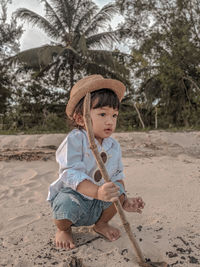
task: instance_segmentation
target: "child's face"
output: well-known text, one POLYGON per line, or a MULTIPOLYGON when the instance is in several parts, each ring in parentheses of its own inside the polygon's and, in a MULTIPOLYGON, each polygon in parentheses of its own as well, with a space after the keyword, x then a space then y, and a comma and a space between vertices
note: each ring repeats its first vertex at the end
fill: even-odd
POLYGON ((118 114, 118 110, 116 109, 114 109, 108 106, 105 106, 105 107, 93 109, 92 107, 91 112, 91 117, 93 126, 93 130, 95 137, 100 143, 101 144, 104 138, 111 136, 111 134, 115 131, 117 120, 118 114))

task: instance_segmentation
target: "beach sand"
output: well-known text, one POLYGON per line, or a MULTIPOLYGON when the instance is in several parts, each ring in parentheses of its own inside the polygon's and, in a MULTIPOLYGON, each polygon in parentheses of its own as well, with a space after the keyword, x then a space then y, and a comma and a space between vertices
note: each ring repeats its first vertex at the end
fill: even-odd
MULTIPOLYGON (((121 229, 121 236, 116 242, 109 242, 91 231, 91 227, 82 227, 73 229, 76 246, 74 250, 68 251, 54 247, 54 237, 56 229, 53 223, 49 204, 46 200, 49 184, 57 178, 58 166, 55 160, 55 150, 65 137, 65 134, 51 134, 47 135, 18 135, 0 136, 0 266, 18 266, 22 267, 41 266, 52 266, 67 267, 72 258, 81 259, 85 267, 131 267, 138 266, 134 251, 124 230, 120 219, 117 214, 111 223, 121 229)), ((199 191, 200 185, 200 132, 179 132, 152 131, 146 132, 116 133, 112 136, 119 141, 122 149, 126 188, 128 196, 142 196, 146 204, 143 214, 125 213, 145 258, 149 258, 153 261, 165 261, 171 266, 179 267, 200 266, 200 195, 199 191)))

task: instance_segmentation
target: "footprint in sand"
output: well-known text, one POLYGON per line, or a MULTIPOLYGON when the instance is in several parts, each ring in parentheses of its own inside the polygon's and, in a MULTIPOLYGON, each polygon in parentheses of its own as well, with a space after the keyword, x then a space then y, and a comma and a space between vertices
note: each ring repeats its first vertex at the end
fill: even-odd
POLYGON ((0 171, 2 171, 2 175, 7 178, 3 180, 2 179, 2 184, 8 185, 12 184, 13 186, 26 183, 29 180, 31 180, 35 178, 35 177, 38 173, 37 171, 31 168, 27 168, 27 169, 21 167, 17 165, 18 166, 12 166, 12 168, 11 169, 10 165, 5 165, 3 169, 0 171), (15 173, 13 176, 13 167, 15 169, 15 173))
POLYGON ((17 229, 20 228, 24 227, 34 222, 39 220, 41 217, 42 216, 38 215, 35 216, 31 214, 27 214, 27 215, 18 216, 16 217, 10 218, 6 224, 5 226, 4 224, 4 229, 7 231, 12 231, 17 229))

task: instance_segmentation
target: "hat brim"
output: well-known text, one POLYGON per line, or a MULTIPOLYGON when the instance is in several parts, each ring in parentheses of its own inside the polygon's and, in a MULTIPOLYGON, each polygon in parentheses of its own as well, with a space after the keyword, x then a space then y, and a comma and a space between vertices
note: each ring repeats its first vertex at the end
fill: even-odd
POLYGON ((79 91, 78 91, 70 98, 66 107, 66 112, 67 116, 71 119, 73 119, 73 116, 74 110, 76 106, 83 97, 89 92, 91 92, 99 90, 104 88, 109 89, 115 92, 115 93, 119 99, 121 101, 124 95, 126 88, 123 83, 117 80, 111 79, 98 79, 100 80, 90 81, 82 87, 81 86, 79 91))

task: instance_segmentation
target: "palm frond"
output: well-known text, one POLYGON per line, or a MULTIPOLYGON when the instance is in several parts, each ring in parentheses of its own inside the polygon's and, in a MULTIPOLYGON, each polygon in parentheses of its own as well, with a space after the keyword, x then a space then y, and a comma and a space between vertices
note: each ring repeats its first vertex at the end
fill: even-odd
POLYGON ((75 12, 76 12, 74 4, 74 1, 58 0, 54 0, 53 2, 54 4, 54 8, 57 15, 58 13, 58 15, 62 21, 63 25, 67 28, 68 33, 70 33, 72 29, 73 23, 74 22, 73 19, 75 12))
POLYGON ((85 32, 85 36, 88 36, 92 34, 97 33, 100 28, 104 28, 107 24, 117 12, 118 10, 116 6, 117 5, 111 4, 106 4, 108 5, 103 6, 101 10, 94 16, 90 22, 89 26, 86 28, 85 32))
POLYGON ((108 4, 103 6, 101 10, 99 12, 96 17, 103 18, 105 18, 103 19, 107 22, 109 21, 113 18, 113 14, 114 16, 118 11, 118 9, 115 4, 111 3, 108 4))
POLYGON ((105 45, 112 44, 112 42, 118 41, 118 31, 116 30, 117 31, 112 31, 99 33, 91 36, 87 38, 86 37, 86 42, 88 47, 95 46, 103 47, 105 45))
POLYGON ((16 18, 20 18, 22 20, 30 23, 34 26, 38 26, 38 27, 43 29, 48 36, 54 39, 59 39, 60 35, 59 31, 54 28, 48 20, 36 13, 28 9, 24 8, 20 8, 16 11, 15 10, 14 15, 16 18))
POLYGON ((66 30, 63 24, 53 8, 52 7, 46 0, 43 0, 45 4, 45 16, 47 20, 51 21, 53 27, 59 31, 59 32, 62 31, 62 32, 65 36, 66 30))
POLYGON ((68 46, 64 48, 62 52, 61 50, 61 53, 58 55, 61 56, 63 55, 67 52, 73 54, 73 56, 78 57, 76 58, 81 58, 81 55, 77 52, 79 51, 75 51, 77 50, 72 47, 72 46, 68 46))
POLYGON ((95 14, 98 9, 98 7, 94 4, 95 5, 91 5, 91 7, 87 10, 84 11, 81 17, 81 18, 78 19, 78 22, 74 30, 75 34, 77 32, 83 32, 84 29, 87 24, 88 26, 88 21, 91 20, 90 18, 95 15, 95 14))
POLYGON ((125 66, 121 64, 114 58, 112 53, 111 51, 101 50, 88 50, 88 55, 87 53, 88 59, 89 61, 90 59, 93 63, 94 62, 100 66, 106 66, 106 68, 113 72, 120 73, 122 77, 128 76, 129 75, 129 71, 128 70, 125 66))
POLYGON ((105 66, 104 65, 100 65, 93 61, 88 61, 86 65, 85 66, 88 74, 100 74, 104 76, 104 77, 116 79, 121 81, 126 84, 128 84, 128 80, 119 73, 117 73, 111 70, 105 66))
POLYGON ((59 45, 56 46, 46 45, 44 46, 43 46, 31 49, 25 50, 12 57, 8 58, 7 60, 12 64, 18 63, 18 62, 23 64, 28 68, 36 70, 41 70, 42 68, 47 66, 52 63, 53 58, 61 54, 65 48, 59 45))
POLYGON ((120 55, 116 52, 101 50, 89 50, 100 48, 117 41, 120 35, 119 30, 113 31, 99 32, 111 19, 113 15, 118 11, 114 4, 109 4, 103 7, 100 11, 97 5, 90 0, 41 0, 45 5, 46 15, 43 17, 30 10, 22 8, 15 11, 15 16, 25 21, 29 22, 34 26, 38 26, 44 30, 46 34, 62 45, 48 45, 24 51, 9 59, 12 62, 19 62, 23 63, 25 67, 34 69, 37 73, 37 77, 44 75, 49 71, 54 73, 58 79, 59 73, 65 70, 70 72, 71 83, 73 83, 74 77, 74 71, 87 70, 90 72, 100 73, 110 77, 116 78, 122 81, 128 80, 129 72, 124 64, 120 64, 118 60, 128 55, 120 55))

